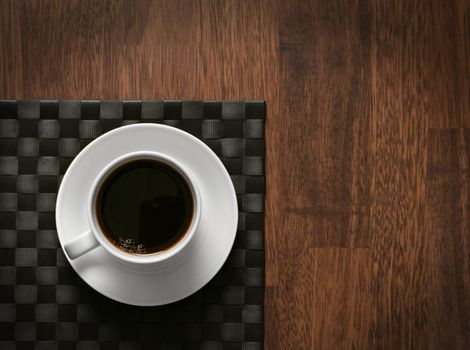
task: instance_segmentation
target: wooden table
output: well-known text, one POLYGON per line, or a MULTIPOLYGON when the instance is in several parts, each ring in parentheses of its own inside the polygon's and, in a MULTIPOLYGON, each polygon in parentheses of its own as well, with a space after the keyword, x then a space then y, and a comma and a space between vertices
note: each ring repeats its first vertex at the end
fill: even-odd
POLYGON ((387 1, 275 0, 199 1, 0 1, 0 98, 197 99, 266 99, 268 114, 267 121, 266 280, 265 337, 266 349, 372 349, 424 348, 445 349, 469 349, 470 338, 470 2, 465 0, 387 1))

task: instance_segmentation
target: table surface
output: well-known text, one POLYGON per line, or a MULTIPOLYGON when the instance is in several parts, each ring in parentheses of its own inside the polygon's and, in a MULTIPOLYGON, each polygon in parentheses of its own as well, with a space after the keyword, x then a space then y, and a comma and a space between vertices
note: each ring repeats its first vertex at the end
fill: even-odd
POLYGON ((0 98, 141 99, 263 99, 267 101, 267 151, 265 344, 268 349, 410 348, 470 348, 470 2, 465 0, 393 1, 388 2, 315 0, 205 1, 0 1, 0 98))

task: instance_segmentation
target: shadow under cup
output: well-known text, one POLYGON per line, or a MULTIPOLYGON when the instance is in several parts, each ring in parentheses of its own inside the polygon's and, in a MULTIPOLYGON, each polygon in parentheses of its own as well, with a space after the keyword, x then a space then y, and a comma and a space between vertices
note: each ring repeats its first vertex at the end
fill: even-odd
POLYGON ((194 220, 195 212, 195 197, 193 189, 185 175, 173 165, 163 160, 149 157, 139 157, 126 160, 116 166, 105 175, 96 189, 94 200, 94 215, 97 223, 104 237, 115 247, 127 254, 145 256, 162 253, 169 250, 179 243, 190 230, 194 220))

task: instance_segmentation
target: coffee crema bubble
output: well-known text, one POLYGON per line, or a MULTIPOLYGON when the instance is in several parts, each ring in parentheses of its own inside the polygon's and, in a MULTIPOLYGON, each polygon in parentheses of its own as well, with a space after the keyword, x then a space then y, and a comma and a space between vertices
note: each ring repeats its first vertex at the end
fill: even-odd
POLYGON ((123 237, 119 237, 117 241, 113 241, 115 242, 113 243, 121 249, 129 253, 134 254, 147 254, 147 251, 144 244, 142 243, 138 244, 131 238, 124 239, 123 237))

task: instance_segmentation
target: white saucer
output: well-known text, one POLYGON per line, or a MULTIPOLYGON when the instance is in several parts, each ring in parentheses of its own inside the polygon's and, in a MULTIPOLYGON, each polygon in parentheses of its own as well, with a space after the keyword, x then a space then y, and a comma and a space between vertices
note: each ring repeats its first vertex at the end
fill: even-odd
POLYGON ((56 225, 61 246, 88 229, 86 209, 87 197, 94 179, 105 165, 126 153, 145 150, 159 152, 174 158, 191 171, 200 190, 202 205, 202 214, 199 226, 191 243, 194 247, 191 254, 184 260, 162 267, 157 270, 139 271, 133 270, 116 259, 101 246, 75 260, 68 261, 84 281, 97 291, 114 300, 132 305, 151 306, 171 303, 191 295, 209 282, 222 266, 229 254, 235 238, 238 220, 238 211, 235 191, 230 177, 221 161, 208 146, 194 136, 173 127, 156 124, 135 124, 116 129, 103 135, 92 142, 74 159, 63 178, 59 191, 56 208, 56 225))

